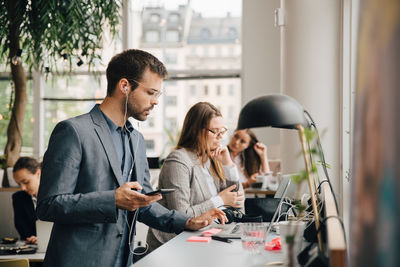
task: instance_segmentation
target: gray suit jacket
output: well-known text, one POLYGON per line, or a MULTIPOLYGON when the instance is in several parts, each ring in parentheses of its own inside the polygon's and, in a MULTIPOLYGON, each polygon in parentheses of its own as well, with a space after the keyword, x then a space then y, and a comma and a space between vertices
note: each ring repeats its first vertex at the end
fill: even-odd
MULTIPOLYGON (((185 149, 179 149, 170 153, 163 164, 159 178, 159 188, 175 188, 176 190, 172 193, 164 196, 160 203, 167 208, 180 211, 192 217, 196 217, 214 207, 211 194, 206 179, 202 170, 202 166, 196 154, 185 149)), ((167 233, 151 228, 150 227, 147 237, 147 242, 149 246, 149 252, 176 236, 175 234, 167 233)), ((227 179, 226 182, 214 181, 218 193, 232 184, 231 180, 239 180, 236 168, 224 167, 225 175, 227 179)), ((244 190, 239 182, 240 190, 244 190)))
MULTIPOLYGON (((44 266, 74 266, 114 266, 121 242, 122 232, 125 226, 125 221, 121 211, 115 206, 115 189, 123 184, 120 166, 109 128, 101 111, 97 104, 89 113, 58 123, 51 136, 47 150, 44 156, 40 185, 38 195, 37 215, 39 219, 54 222, 53 228, 46 254, 44 266)), ((184 229, 188 216, 174 211, 170 211, 156 202, 139 210, 138 220, 152 227, 165 231, 179 233, 184 229)), ((135 163, 135 170, 133 175, 142 186, 144 192, 152 191, 143 136, 135 130, 131 134, 130 146, 135 148, 138 140, 137 151, 134 151, 135 163)))

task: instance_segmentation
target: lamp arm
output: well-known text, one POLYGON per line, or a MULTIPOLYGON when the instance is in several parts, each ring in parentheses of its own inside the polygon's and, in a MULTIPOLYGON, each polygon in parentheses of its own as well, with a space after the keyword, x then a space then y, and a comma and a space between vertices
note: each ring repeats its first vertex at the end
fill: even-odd
POLYGON ((309 187, 312 206, 315 218, 315 225, 317 232, 318 243, 319 245, 320 251, 323 251, 322 242, 321 232, 319 230, 320 225, 319 216, 318 210, 316 204, 315 196, 313 192, 311 177, 310 165, 306 150, 306 140, 303 127, 300 123, 297 126, 302 147, 303 155, 306 169, 308 186, 309 187))

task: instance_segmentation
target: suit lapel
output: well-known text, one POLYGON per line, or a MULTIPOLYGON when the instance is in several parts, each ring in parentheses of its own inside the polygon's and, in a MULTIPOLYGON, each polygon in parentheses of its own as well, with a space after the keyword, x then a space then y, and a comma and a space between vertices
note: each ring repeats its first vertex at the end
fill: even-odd
POLYGON ((116 150, 113 142, 109 128, 101 111, 97 104, 90 112, 94 124, 94 128, 103 147, 106 155, 119 185, 120 187, 124 182, 119 163, 118 163, 116 150))

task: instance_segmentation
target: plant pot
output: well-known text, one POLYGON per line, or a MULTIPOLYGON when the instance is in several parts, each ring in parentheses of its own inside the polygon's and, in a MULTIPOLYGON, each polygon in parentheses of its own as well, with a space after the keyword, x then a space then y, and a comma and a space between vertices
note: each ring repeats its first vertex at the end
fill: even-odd
POLYGON ((4 170, 2 169, 0 169, 0 186, 1 188, 3 184, 4 170))
POLYGON ((11 187, 19 187, 19 186, 15 181, 13 178, 13 169, 14 168, 10 167, 8 168, 7 169, 7 175, 10 188, 11 187))

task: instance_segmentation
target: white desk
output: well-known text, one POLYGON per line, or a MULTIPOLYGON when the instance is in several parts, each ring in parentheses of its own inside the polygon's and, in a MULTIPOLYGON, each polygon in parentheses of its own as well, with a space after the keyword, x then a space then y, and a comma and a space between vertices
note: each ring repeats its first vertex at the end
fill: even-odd
POLYGON ((35 254, 30 254, 12 255, 2 255, 1 254, 0 259, 27 259, 31 262, 43 262, 45 255, 45 253, 33 253, 35 254))
MULTIPOLYGON (((283 261, 284 257, 283 252, 271 251, 264 251, 259 254, 250 254, 242 248, 241 239, 232 239, 233 243, 228 243, 212 240, 208 243, 194 243, 186 241, 188 237, 201 234, 198 232, 187 232, 185 231, 176 237, 132 265, 132 267, 164 266, 183 267, 215 267, 229 266, 234 267, 266 266, 269 262, 283 261)), ((277 235, 270 234, 267 241, 273 239, 277 235)))

